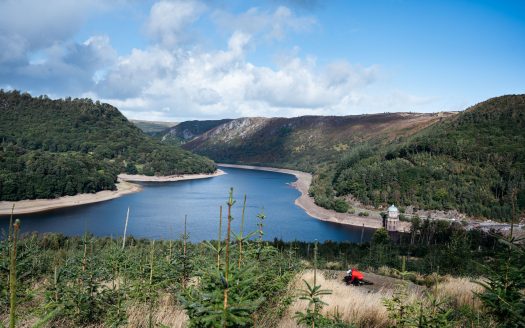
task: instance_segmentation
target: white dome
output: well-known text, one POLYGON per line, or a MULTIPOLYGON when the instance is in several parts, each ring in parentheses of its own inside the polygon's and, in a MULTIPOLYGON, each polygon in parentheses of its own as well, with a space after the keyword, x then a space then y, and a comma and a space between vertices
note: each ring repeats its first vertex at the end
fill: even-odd
POLYGON ((398 212, 398 208, 393 204, 388 208, 388 212, 398 212))

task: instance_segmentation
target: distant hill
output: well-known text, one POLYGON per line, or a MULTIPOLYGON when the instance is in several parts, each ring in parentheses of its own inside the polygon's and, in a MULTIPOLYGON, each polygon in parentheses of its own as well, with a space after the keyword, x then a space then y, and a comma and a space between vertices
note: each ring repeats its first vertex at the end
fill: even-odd
POLYGON ((183 144, 192 140, 198 137, 204 133, 218 126, 228 122, 233 121, 230 119, 224 119, 220 120, 206 120, 200 121, 196 120, 192 121, 186 121, 181 123, 177 125, 164 130, 160 133, 156 135, 161 137, 162 141, 175 143, 178 144, 183 144))
POLYGON ((56 197, 109 189, 114 189, 118 173, 122 172, 152 175, 166 175, 188 173, 213 172, 216 168, 212 161, 184 150, 177 146, 163 144, 145 134, 130 122, 113 106, 86 99, 69 99, 52 100, 44 96, 35 97, 15 91, 9 92, 0 91, 0 138, 1 142, 0 155, 0 200, 13 200, 56 197))
POLYGON ((397 113, 391 114, 363 115, 338 117, 334 116, 307 116, 292 118, 242 118, 229 121, 210 130, 184 144, 184 148, 210 157, 219 162, 267 165, 295 168, 308 171, 314 171, 319 165, 338 160, 353 147, 366 143, 386 143, 398 137, 410 135, 441 119, 445 116, 450 115, 397 113))
POLYGON ((153 121, 140 120, 136 120, 132 119, 130 121, 145 133, 151 135, 161 132, 178 124, 178 122, 153 121))

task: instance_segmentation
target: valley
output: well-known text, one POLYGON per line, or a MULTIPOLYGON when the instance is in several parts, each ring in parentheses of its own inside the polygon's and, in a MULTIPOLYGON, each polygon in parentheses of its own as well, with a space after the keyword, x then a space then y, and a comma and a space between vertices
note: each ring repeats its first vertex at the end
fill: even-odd
POLYGON ((0 323, 3 328, 525 328, 525 1, 391 1, 248 0, 244 1, 176 0, 128 1, 0 0, 0 323))
MULTIPOLYGON (((406 217, 420 216, 452 220, 477 221, 481 220, 510 221, 512 216, 512 201, 518 214, 525 208, 525 151, 523 147, 525 143, 524 95, 511 95, 491 99, 458 113, 447 112, 431 114, 397 113, 334 117, 309 116, 293 118, 244 118, 233 120, 206 122, 201 127, 197 121, 191 121, 191 131, 186 129, 184 123, 158 135, 166 142, 178 142, 168 135, 185 135, 189 137, 179 142, 182 147, 222 163, 278 167, 298 170, 314 174, 309 192, 317 205, 331 210, 352 211, 352 207, 366 207, 368 211, 379 212, 393 202, 407 210, 406 217)), ((516 222, 525 219, 520 215, 516 222)))

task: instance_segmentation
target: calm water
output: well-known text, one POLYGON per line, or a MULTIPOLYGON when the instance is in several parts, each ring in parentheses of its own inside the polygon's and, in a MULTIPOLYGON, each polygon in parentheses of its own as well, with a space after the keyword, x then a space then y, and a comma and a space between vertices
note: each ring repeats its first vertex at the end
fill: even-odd
MULTIPOLYGON (((68 235, 80 235, 87 231, 99 236, 120 236, 123 232, 127 206, 131 207, 128 228, 128 233, 136 237, 161 239, 178 238, 183 232, 184 215, 188 214, 188 229, 192 242, 217 238, 219 218, 219 206, 223 204, 224 218, 229 187, 233 187, 235 199, 233 229, 238 232, 240 224, 243 195, 247 193, 246 222, 245 232, 256 230, 256 215, 264 209, 266 216, 264 231, 266 240, 277 238, 285 240, 322 241, 361 241, 361 229, 317 220, 311 217, 293 203, 300 193, 289 185, 297 178, 287 174, 252 170, 221 168, 228 174, 208 179, 161 183, 143 183, 143 191, 104 202, 60 209, 34 214, 17 216, 22 220, 22 232, 58 232, 68 235)), ((5 230, 8 225, 8 217, 0 217, 0 226, 5 230)), ((364 232, 364 240, 368 240, 372 233, 367 228, 364 232)))

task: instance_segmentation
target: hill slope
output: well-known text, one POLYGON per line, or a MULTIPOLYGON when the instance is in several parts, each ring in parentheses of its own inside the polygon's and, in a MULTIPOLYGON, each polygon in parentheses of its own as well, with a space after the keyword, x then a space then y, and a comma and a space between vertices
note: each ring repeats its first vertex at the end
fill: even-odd
POLYGON ((437 123, 406 140, 379 147, 372 147, 353 152, 344 160, 339 163, 333 179, 333 186, 339 196, 351 194, 366 204, 377 205, 391 203, 414 206, 427 209, 457 209, 472 216, 495 218, 501 220, 509 220, 512 214, 512 201, 516 198, 518 210, 525 209, 525 95, 495 97, 472 107, 456 116, 437 123))
POLYGON ((208 131, 218 126, 233 121, 230 119, 224 119, 220 120, 186 121, 170 128, 164 130, 156 136, 160 136, 164 142, 179 144, 183 144, 192 140, 198 137, 208 131))
POLYGON ((409 135, 441 119, 441 115, 431 114, 419 114, 398 113, 392 114, 363 115, 338 117, 322 116, 308 116, 292 118, 240 118, 218 126, 187 143, 182 147, 210 157, 219 162, 253 164, 286 167, 312 171, 322 164, 336 161, 351 148, 364 143, 384 143, 400 136, 409 135))
POLYGON ((154 135, 165 130, 177 125, 177 122, 152 121, 138 120, 131 119, 130 121, 145 133, 150 135, 154 135))
POLYGON ((13 200, 55 197, 115 188, 115 184, 118 172, 139 173, 150 175, 163 175, 189 173, 212 172, 216 169, 213 162, 175 146, 163 144, 147 136, 124 117, 115 107, 86 99, 51 100, 43 96, 36 98, 15 91, 11 92, 0 91, 0 137, 2 144, 0 151, 0 200, 13 200))

